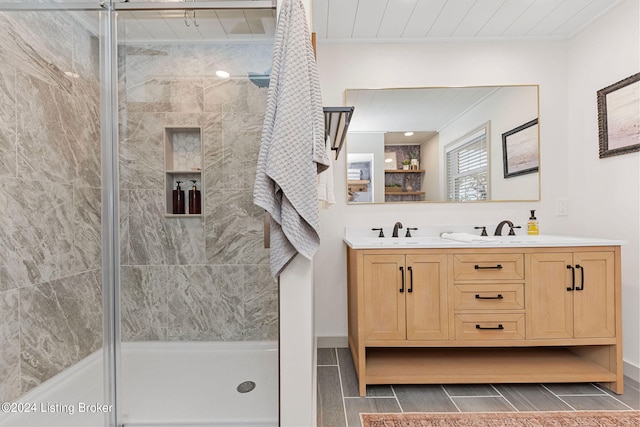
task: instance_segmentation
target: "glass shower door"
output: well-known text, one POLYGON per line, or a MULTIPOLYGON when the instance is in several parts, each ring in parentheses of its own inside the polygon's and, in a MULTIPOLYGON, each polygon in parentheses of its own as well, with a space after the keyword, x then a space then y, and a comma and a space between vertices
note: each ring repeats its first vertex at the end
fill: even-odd
MULTIPOLYGON (((274 9, 213 9, 202 7, 188 10, 157 4, 154 11, 133 3, 119 7, 117 14, 118 116, 120 235, 119 314, 120 353, 118 389, 119 421, 127 426, 193 425, 201 422, 210 425, 276 426, 278 406, 278 309, 277 286, 270 276, 268 253, 262 241, 263 212, 252 204, 252 193, 266 99, 275 23, 274 9)), ((266 2, 235 2, 241 4, 266 2)))
POLYGON ((101 236, 101 106, 100 47, 103 37, 99 23, 104 14, 98 4, 0 2, 0 403, 0 426, 33 427, 61 425, 83 427, 104 426, 113 409, 105 395, 103 363, 103 296, 101 236))

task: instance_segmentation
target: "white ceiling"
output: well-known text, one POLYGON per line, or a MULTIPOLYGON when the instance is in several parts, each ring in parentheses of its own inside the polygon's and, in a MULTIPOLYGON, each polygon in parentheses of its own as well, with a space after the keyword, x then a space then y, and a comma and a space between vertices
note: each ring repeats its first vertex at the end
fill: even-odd
MULTIPOLYGON (((575 34, 623 0, 312 0, 313 29, 319 42, 391 42, 408 41, 490 39, 567 39, 575 34)), ((276 12, 272 9, 228 9, 224 10, 197 10, 193 20, 193 11, 176 10, 158 11, 124 11, 120 13, 120 27, 125 29, 126 39, 131 42, 200 41, 269 39, 274 36, 276 24, 276 12)), ((177 6, 175 2, 170 2, 172 8, 177 6)), ((160 1, 157 6, 164 7, 160 1)), ((250 2, 242 1, 244 5, 250 2)))
POLYGON ((524 38, 547 39, 565 39, 571 37, 619 3, 622 0, 313 0, 313 25, 319 41, 335 42, 356 41, 360 42, 415 41, 453 39, 519 39, 524 38))

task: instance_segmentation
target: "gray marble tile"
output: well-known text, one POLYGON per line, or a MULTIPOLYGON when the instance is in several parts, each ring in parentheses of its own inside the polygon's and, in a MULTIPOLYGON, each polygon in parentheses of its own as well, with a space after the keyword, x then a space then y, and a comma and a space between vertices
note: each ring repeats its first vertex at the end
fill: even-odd
POLYGON ((360 413, 389 413, 402 412, 395 398, 389 398, 381 397, 379 398, 345 398, 344 401, 347 418, 347 427, 361 427, 360 413))
POLYGON ((14 69, 5 69, 5 67, 0 67, 0 177, 17 177, 17 171, 16 167, 17 163, 16 118, 16 75, 14 69))
POLYGON ((102 264, 101 255, 101 188, 74 188, 74 209, 76 216, 75 220, 74 239, 75 257, 78 263, 82 265, 84 269, 100 269, 102 264))
POLYGON ((538 384, 501 384, 495 386, 502 396, 506 399, 519 411, 561 411, 572 410, 569 406, 553 394, 546 388, 538 384))
POLYGON ((248 220, 248 215, 245 208, 245 198, 243 193, 233 190, 212 190, 208 186, 206 190, 205 209, 205 219, 206 259, 208 264, 243 264, 247 258, 245 254, 247 248, 245 244, 249 237, 246 232, 248 220))
POLYGON ((120 257, 121 266, 130 265, 129 256, 131 243, 129 237, 129 195, 130 191, 121 189, 119 192, 119 217, 118 221, 119 225, 119 235, 120 257))
POLYGON ((73 94, 73 103, 70 107, 73 111, 74 119, 65 123, 66 131, 70 136, 70 141, 75 159, 75 184, 80 187, 101 187, 101 157, 100 134, 100 98, 99 87, 96 82, 86 81, 79 78, 74 80, 72 88, 73 94))
POLYGON ((134 265, 192 265, 205 263, 204 237, 204 227, 201 218, 165 218, 164 191, 158 191, 134 190, 129 192, 129 208, 128 212, 129 236, 129 264, 134 265))
POLYGON ((205 110, 214 112, 218 111, 227 112, 251 112, 260 113, 265 111, 268 89, 258 87, 245 78, 221 81, 218 79, 204 79, 204 100, 205 110))
POLYGON ((164 114, 149 112, 128 112, 120 131, 120 137, 119 149, 120 163, 119 168, 121 189, 149 189, 164 190, 164 114))
POLYGON ((440 385, 394 385, 393 388, 403 412, 458 412, 458 410, 444 390, 440 385))
POLYGON ((168 270, 167 282, 168 286, 168 339, 173 340, 190 340, 194 341, 213 340, 240 340, 242 335, 243 314, 243 291, 242 286, 237 286, 243 282, 243 267, 229 266, 170 266, 168 270))
POLYGON ((511 412, 516 410, 507 400, 502 397, 451 397, 452 400, 461 412, 511 412))
POLYGON ((75 213, 73 207, 73 187, 52 182, 25 180, 14 180, 3 192, 6 199, 7 218, 0 222, 2 230, 7 231, 7 220, 9 220, 9 232, 8 241, 0 244, 7 247, 10 267, 6 271, 5 279, 15 287, 31 284, 42 283, 82 271, 75 259, 74 245, 75 213))
MULTIPOLYGON (((182 112, 199 113, 203 111, 203 81, 201 77, 187 75, 180 77, 173 75, 161 77, 146 69, 146 78, 135 85, 127 85, 127 107, 129 112, 182 112)), ((132 80, 128 77, 128 81, 132 80)))
POLYGON ((318 408, 317 415, 317 427, 346 427, 346 420, 342 394, 338 392, 340 389, 340 380, 337 366, 318 366, 317 371, 317 404, 318 408))
POLYGON ((120 285, 121 290, 120 299, 121 332, 123 341, 144 341, 167 340, 168 305, 167 298, 168 290, 167 267, 161 266, 121 266, 120 285))
MULTIPOLYGON (((73 52, 72 56, 73 64, 73 69, 79 76, 82 80, 87 82, 96 87, 99 87, 100 71, 99 66, 100 52, 99 41, 84 25, 77 21, 73 22, 73 52)), ((98 13, 87 12, 88 19, 98 19, 98 13)))
POLYGON ((263 265, 245 265, 244 270, 244 311, 243 332, 242 336, 244 340, 269 341, 274 341, 278 339, 278 315, 279 311, 278 306, 279 303, 277 282, 272 279, 269 266, 263 265))
POLYGON ((17 159, 18 177, 31 180, 42 180, 71 184, 76 180, 77 161, 74 151, 76 145, 70 124, 76 120, 73 97, 71 93, 71 83, 66 87, 61 88, 47 83, 32 76, 28 76, 19 71, 17 79, 17 91, 22 95, 18 98, 17 113, 17 159))
POLYGON ((317 366, 330 366, 337 365, 337 356, 335 348, 318 348, 317 353, 317 366))
POLYGON ((0 292, 0 388, 0 401, 4 402, 8 401, 12 401, 21 394, 20 370, 20 348, 19 335, 20 331, 19 318, 19 299, 18 290, 10 290, 12 291, 0 292))
POLYGON ((74 364, 102 346, 102 297, 100 275, 98 271, 84 273, 45 283, 20 289, 20 336, 22 387, 23 393, 38 385, 64 369, 74 364))

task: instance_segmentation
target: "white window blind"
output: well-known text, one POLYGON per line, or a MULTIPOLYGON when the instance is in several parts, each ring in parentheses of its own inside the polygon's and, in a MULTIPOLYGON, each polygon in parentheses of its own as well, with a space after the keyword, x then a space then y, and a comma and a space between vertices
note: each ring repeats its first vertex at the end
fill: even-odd
POLYGON ((487 200, 488 194, 488 164, 487 141, 487 128, 484 127, 478 131, 452 144, 446 148, 447 170, 447 189, 448 199, 452 201, 464 201, 487 200))

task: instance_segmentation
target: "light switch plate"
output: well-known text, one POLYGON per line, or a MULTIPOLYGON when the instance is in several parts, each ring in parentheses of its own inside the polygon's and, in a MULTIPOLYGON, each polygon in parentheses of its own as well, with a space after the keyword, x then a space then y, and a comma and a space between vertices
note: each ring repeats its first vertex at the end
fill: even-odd
POLYGON ((556 216, 568 216, 569 214, 569 200, 567 199, 557 199, 556 204, 556 216))

